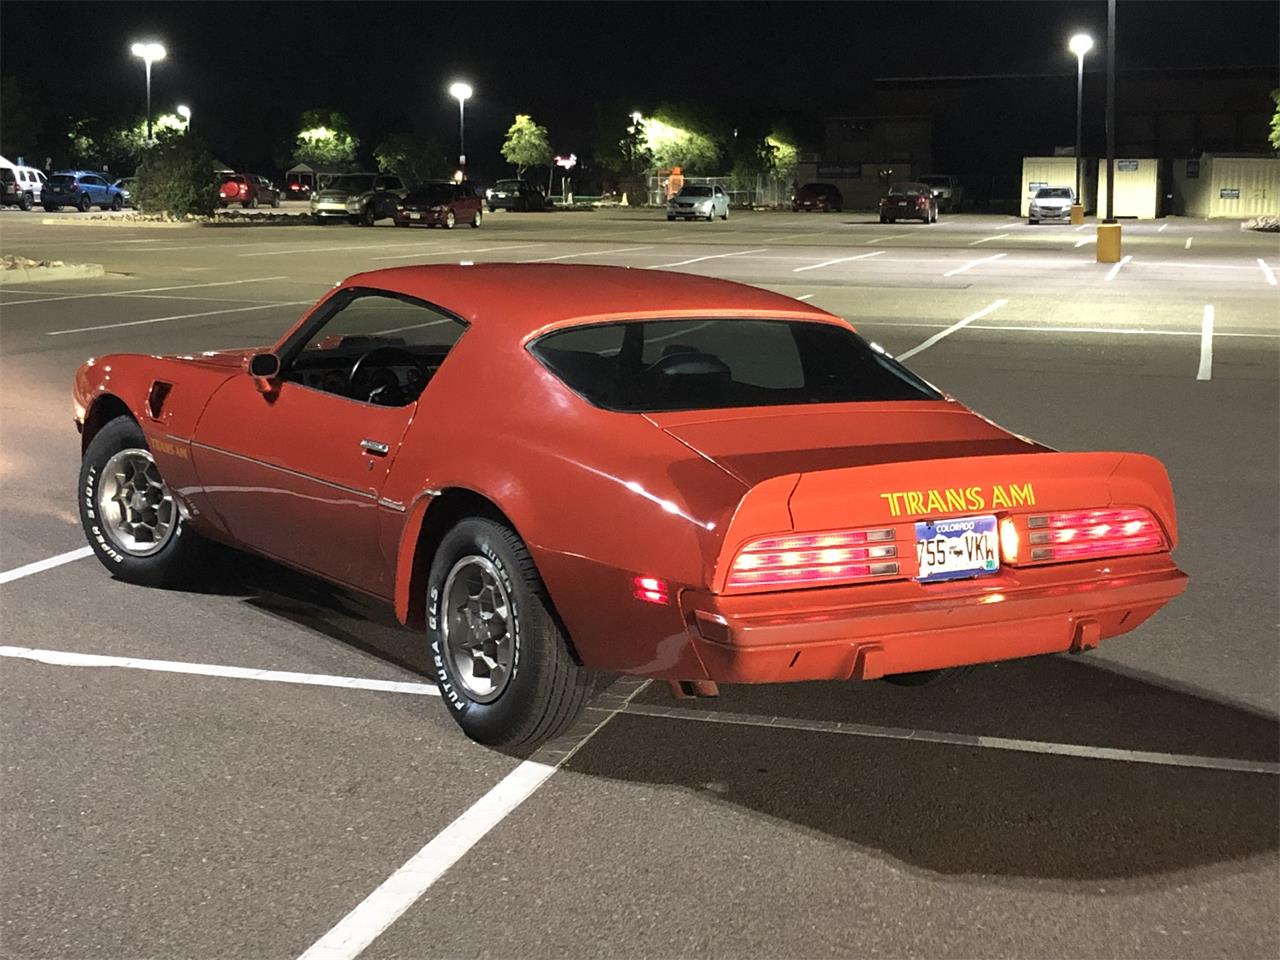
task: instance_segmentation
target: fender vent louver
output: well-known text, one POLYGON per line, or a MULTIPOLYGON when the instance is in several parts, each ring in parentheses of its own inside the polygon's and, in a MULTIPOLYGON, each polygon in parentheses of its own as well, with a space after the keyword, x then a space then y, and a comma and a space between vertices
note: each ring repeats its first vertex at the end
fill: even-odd
POLYGON ((158 380, 153 382, 148 395, 147 404, 148 413, 154 419, 159 419, 166 399, 172 388, 172 384, 158 380))

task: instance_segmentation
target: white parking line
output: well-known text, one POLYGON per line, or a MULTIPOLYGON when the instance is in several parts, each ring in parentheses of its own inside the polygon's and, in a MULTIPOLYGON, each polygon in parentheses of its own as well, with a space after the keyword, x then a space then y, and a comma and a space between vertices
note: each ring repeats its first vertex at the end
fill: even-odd
POLYGON ((863 254, 828 260, 818 263, 800 267, 793 268, 793 272, 803 272, 833 265, 847 262, 867 259, 882 255, 886 251, 876 251, 863 254))
POLYGON ((970 246, 974 246, 994 240, 1008 237, 1011 234, 1004 233, 982 238, 966 244, 970 246))
POLYGON ((416 252, 408 254, 384 257, 377 257, 371 258, 374 262, 393 260, 412 259, 420 257, 449 256, 456 256, 463 257, 478 253, 489 252, 495 250, 508 250, 543 246, 543 243, 520 243, 516 244, 503 244, 496 246, 463 250, 443 250, 432 252, 416 252))
POLYGON ((927 349, 941 340, 969 324, 990 314, 1008 302, 1006 298, 1001 298, 930 337, 915 347, 897 356, 897 360, 904 361, 927 349))
POLYGON ((814 294, 799 295, 796 299, 802 301, 806 301, 813 298, 814 294))
POLYGON ((425 240, 414 242, 392 243, 368 243, 357 245, 317 247, 292 246, 287 249, 275 251, 244 253, 236 254, 240 257, 258 257, 288 255, 304 255, 319 252, 338 252, 368 250, 375 250, 416 246, 427 246, 439 244, 439 240, 425 240))
POLYGON ((439 696, 439 690, 434 683, 392 681, 353 677, 257 669, 180 661, 169 661, 8 646, 0 646, 0 657, 22 659, 59 666, 114 668, 311 685, 433 696, 439 696))
POLYGON ((1204 306, 1202 322, 1200 360, 1197 375, 1197 381, 1206 381, 1212 378, 1212 358, 1215 312, 1215 308, 1211 303, 1204 306))
MULTIPOLYGON (((1169 330, 1145 328, 1124 328, 1001 324, 991 325, 972 323, 966 329, 1004 332, 1065 333, 1098 335, 1201 337, 1201 330, 1169 330)), ((876 320, 867 322, 865 326, 878 328, 882 327, 926 329, 937 329, 947 326, 943 324, 903 321, 883 321, 876 320)), ((1215 330, 1215 336, 1219 338, 1267 339, 1280 340, 1280 333, 1220 332, 1215 330)), ((856 324, 862 330, 863 324, 856 324)))
POLYGON ((313 299, 287 302, 262 304, 237 308, 232 308, 147 319, 97 325, 87 327, 45 332, 47 336, 56 336, 159 323, 164 322, 270 309, 283 306, 313 304, 313 299))
POLYGON ((889 240, 911 236, 911 234, 903 233, 905 234, 900 234, 877 237, 867 241, 866 240, 864 245, 874 245, 889 240))
POLYGON ((1273 286, 1277 286, 1277 279, 1275 274, 1272 269, 1262 258, 1258 258, 1256 262, 1261 269, 1268 284, 1273 286))
POLYGON ((963 273, 980 264, 993 261, 1007 256, 1006 252, 993 255, 969 262, 960 267, 944 273, 942 277, 951 277, 963 273))
POLYGON ((88 557, 92 554, 92 548, 87 546, 81 548, 31 563, 0 573, 0 584, 5 584, 71 562, 88 557))
POLYGON ((1075 232, 1079 232, 1085 230, 1088 225, 1083 223, 1082 225, 1076 226, 1074 229, 1075 232))
POLYGON ((1157 229, 1156 233, 1162 232, 1169 226, 1166 222, 1165 224, 1163 224, 1157 229))
POLYGON ((651 249, 653 245, 643 245, 624 248, 591 251, 536 259, 522 260, 521 263, 542 263, 583 257, 596 256, 617 253, 627 253, 651 249))
POLYGON ((1188 237, 1185 242, 1184 249, 1191 249, 1193 237, 1188 237))
POLYGON ((1106 281, 1113 281, 1122 267, 1132 259, 1131 255, 1125 255, 1109 270, 1105 278, 1106 281))
POLYGON ((670 267, 681 266, 716 259, 740 256, 765 252, 768 248, 760 248, 756 249, 693 258, 675 262, 648 266, 644 269, 661 269, 670 267))
POLYGON ((291 279, 285 275, 238 280, 202 283, 119 291, 73 294, 67 294, 30 300, 6 302, 5 306, 27 305, 27 304, 99 297, 113 297, 128 296, 141 293, 151 293, 175 290, 226 286, 291 279))
POLYGON ((1078 239, 1074 245, 1077 248, 1081 247, 1090 243, 1096 243, 1097 239, 1096 235, 1078 239))
MULTIPOLYGON (((640 683, 584 733, 577 735, 574 742, 550 764, 531 759, 523 761, 501 781, 424 846, 300 956, 298 960, 353 960, 416 902, 444 874, 508 815, 525 801, 602 728, 627 707, 631 699, 642 691, 648 683, 640 683)), ((552 752, 543 750, 534 756, 552 752)))
POLYGON ((1280 765, 1276 762, 1146 751, 1078 744, 999 737, 826 721, 816 721, 723 712, 704 712, 686 708, 628 704, 622 712, 626 714, 670 719, 834 734, 879 739, 885 739, 1125 762, 1204 769, 1275 776, 1280 774, 1280 765))

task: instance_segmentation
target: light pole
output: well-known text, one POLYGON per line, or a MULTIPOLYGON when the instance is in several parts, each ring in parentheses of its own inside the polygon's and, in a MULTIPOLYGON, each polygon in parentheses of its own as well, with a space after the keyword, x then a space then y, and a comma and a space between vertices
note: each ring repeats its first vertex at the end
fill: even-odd
POLYGON ((1076 55, 1078 64, 1077 75, 1077 97, 1075 153, 1076 161, 1076 198, 1071 211, 1071 223, 1082 224, 1084 220, 1083 213, 1083 185, 1082 126, 1083 66, 1085 56, 1093 46, 1092 36, 1081 33, 1070 37, 1069 50, 1076 55))
POLYGON ((191 110, 188 106, 180 104, 176 108, 177 114, 184 119, 186 126, 186 130, 183 132, 190 133, 192 114, 191 110))
POLYGON ((131 53, 145 61, 146 93, 147 141, 152 141, 151 83, 151 63, 163 60, 166 56, 166 49, 162 44, 155 42, 134 42, 131 47, 131 53))
POLYGON ((1120 225, 1114 216, 1115 130, 1115 96, 1116 0, 1108 0, 1107 58, 1105 124, 1106 128, 1106 162, 1107 180, 1105 218, 1097 229, 1096 258, 1097 262, 1115 263, 1120 261, 1122 245, 1120 225))
POLYGON ((466 160, 465 149, 465 101, 471 97, 473 93, 472 87, 464 82, 455 82, 449 88, 449 93, 459 101, 459 168, 465 173, 466 160))

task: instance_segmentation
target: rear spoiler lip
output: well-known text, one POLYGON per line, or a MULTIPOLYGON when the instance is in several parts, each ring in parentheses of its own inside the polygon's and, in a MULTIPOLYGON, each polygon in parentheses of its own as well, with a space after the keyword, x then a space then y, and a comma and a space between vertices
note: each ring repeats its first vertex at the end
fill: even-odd
MULTIPOLYGON (((1082 485, 1090 481, 1101 484, 1106 503, 1071 501, 1072 497, 1059 493, 1043 506, 1047 510, 1132 505, 1149 509, 1164 532, 1170 554, 1177 545, 1177 521, 1170 480, 1162 462, 1146 454, 1110 451, 1074 453, 1030 451, 1023 453, 899 462, 785 474, 765 480, 748 489, 727 523, 710 578, 711 592, 723 594, 732 559, 747 541, 760 537, 811 530, 899 525, 928 517, 932 514, 904 511, 893 517, 879 490, 905 471, 925 478, 967 473, 970 481, 985 474, 984 483, 991 484, 990 474, 1003 470, 1033 467, 1034 475, 1025 484, 1069 482, 1075 473, 1082 485), (851 488, 869 504, 866 488, 870 487, 881 510, 869 505, 865 520, 835 522, 824 525, 797 516, 797 498, 806 479, 823 477, 856 471, 851 488)), ((986 512, 1036 512, 1034 504, 982 508, 986 512)), ((933 513, 937 516, 964 515, 975 511, 933 513)))

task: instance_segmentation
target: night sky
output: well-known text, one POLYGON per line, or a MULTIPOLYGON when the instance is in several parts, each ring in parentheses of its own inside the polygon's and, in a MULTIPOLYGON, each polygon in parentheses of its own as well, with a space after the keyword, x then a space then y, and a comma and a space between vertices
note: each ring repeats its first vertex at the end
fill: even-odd
MULTIPOLYGON (((157 114, 182 101, 194 109, 193 127, 225 162, 272 172, 289 150, 301 111, 310 107, 337 108, 349 116, 366 154, 384 134, 398 129, 433 135, 455 150, 458 110, 445 91, 451 79, 466 78, 477 91, 467 107, 468 153, 479 172, 500 173, 497 147, 515 112, 527 112, 549 128, 556 151, 590 153, 598 116, 618 116, 665 101, 693 102, 730 124, 759 125, 783 118, 803 134, 826 114, 855 113, 873 77, 1073 71, 1065 40, 1078 29, 1092 32, 1101 47, 1105 28, 1105 2, 854 2, 839 4, 777 3, 357 3, 40 3, 6 0, 0 70, 35 83, 55 111, 140 117, 143 106, 143 68, 127 51, 132 40, 158 39, 168 47, 168 59, 154 68, 153 97, 157 114)), ((1274 2, 1119 0, 1117 34, 1122 67, 1258 65, 1278 62, 1280 6, 1274 2)))

